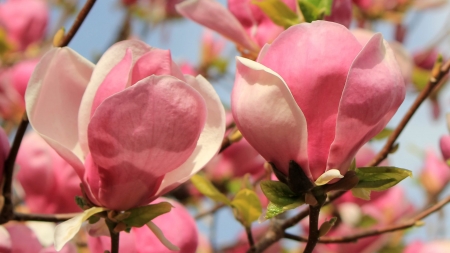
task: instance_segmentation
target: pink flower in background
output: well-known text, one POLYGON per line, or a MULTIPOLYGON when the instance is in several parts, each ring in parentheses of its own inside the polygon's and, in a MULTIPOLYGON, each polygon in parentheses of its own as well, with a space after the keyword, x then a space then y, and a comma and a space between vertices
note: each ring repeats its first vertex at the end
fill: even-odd
POLYGON ((365 44, 361 44, 345 26, 330 22, 317 21, 310 24, 302 24, 294 26, 285 31, 270 45, 266 45, 259 55, 257 62, 238 57, 236 79, 232 94, 232 110, 235 121, 240 131, 250 144, 268 161, 274 163, 278 170, 287 175, 289 162, 293 160, 302 167, 306 175, 317 184, 324 184, 345 174, 358 150, 368 141, 382 130, 401 104, 405 95, 405 85, 393 52, 379 33, 375 35, 365 44))
MULTIPOLYGON (((242 47, 251 51, 258 52, 263 45, 271 42, 285 29, 273 23, 268 16, 263 13, 259 7, 251 3, 251 0, 228 0, 228 9, 215 0, 189 0, 177 5, 178 12, 185 17, 194 21, 208 28, 217 32, 242 47)), ((293 0, 283 0, 283 2, 291 8, 295 13, 297 1, 293 0)))
POLYGON ((19 50, 24 50, 31 44, 39 42, 43 39, 47 25, 49 13, 47 2, 43 0, 8 0, 5 2, 0 4, 0 29, 4 29, 6 32, 8 40, 19 50))
MULTIPOLYGON (((370 200, 360 207, 355 204, 352 205, 348 203, 339 210, 343 222, 337 227, 332 230, 326 235, 332 237, 338 237, 356 233, 363 230, 355 227, 363 216, 367 215, 374 219, 377 223, 373 227, 374 229, 388 225, 395 221, 398 221, 413 213, 414 208, 408 201, 402 188, 396 186, 386 191, 386 192, 383 196, 374 200, 370 200)), ((351 252, 366 253, 378 252, 388 241, 390 237, 389 233, 382 235, 359 239, 356 243, 340 244, 322 244, 318 245, 315 252, 322 253, 347 253, 351 252)))
MULTIPOLYGON (((174 207, 171 211, 152 220, 162 231, 169 241, 180 248, 180 253, 195 253, 198 245, 198 233, 194 219, 190 215, 188 211, 183 205, 165 198, 160 198, 153 202, 155 203, 165 201, 169 201, 174 207)), ((166 248, 153 233, 153 232, 145 226, 140 228, 132 228, 130 233, 120 233, 119 252, 136 253, 144 253, 151 252, 166 253, 174 252, 166 248)), ((89 237, 88 244, 91 253, 103 253, 106 249, 110 250, 110 238, 106 236, 101 236, 99 237, 89 237)))
POLYGON ((437 156, 433 150, 429 149, 426 152, 425 163, 422 172, 420 176, 421 181, 428 193, 433 195, 439 193, 447 184, 450 180, 450 169, 446 162, 437 156))
POLYGON ((71 166, 62 158, 35 132, 30 132, 24 138, 20 147, 16 161, 19 166, 19 170, 17 178, 25 192, 25 203, 32 213, 47 213, 51 214, 58 213, 73 213, 81 211, 74 200, 76 196, 82 196, 80 185, 81 181, 71 166))
POLYGON ((449 135, 445 135, 440 138, 440 147, 441 153, 445 161, 449 160, 450 158, 450 137, 449 135))
POLYGON ((407 245, 403 252, 404 253, 446 253, 450 252, 450 242, 448 241, 442 240, 440 241, 436 241, 428 242, 424 243, 419 241, 415 241, 407 245))
POLYGON ((331 14, 329 16, 325 16, 324 20, 338 23, 343 25, 347 27, 347 29, 350 25, 352 20, 352 0, 334 0, 332 6, 331 10, 331 14))
POLYGON ((89 199, 94 205, 114 210, 125 210, 146 204, 186 181, 210 160, 220 147, 225 129, 225 116, 223 106, 211 85, 202 76, 183 75, 177 65, 173 62, 169 51, 150 47, 142 42, 130 40, 120 42, 114 45, 106 52, 95 66, 69 48, 56 48, 49 51, 42 59, 32 77, 26 95, 26 103, 31 125, 75 170, 81 179, 84 191, 89 199))
POLYGON ((38 59, 32 59, 20 62, 9 68, 4 69, 0 71, 0 115, 5 119, 12 119, 17 117, 21 117, 25 109, 24 96, 30 77, 34 69, 39 61, 38 59))
MULTIPOLYGON (((5 253, 56 253, 57 251, 50 245, 43 245, 42 240, 47 240, 42 237, 48 236, 43 229, 35 231, 23 223, 9 223, 4 226, 0 226, 0 252, 5 253), (36 233, 42 233, 40 235, 36 233)), ((76 247, 72 244, 68 244, 58 252, 63 253, 76 253, 77 251, 76 247)))
POLYGON ((437 59, 439 54, 437 50, 434 48, 430 50, 421 51, 414 53, 413 57, 415 65, 423 69, 430 70, 431 70, 436 62, 437 59))

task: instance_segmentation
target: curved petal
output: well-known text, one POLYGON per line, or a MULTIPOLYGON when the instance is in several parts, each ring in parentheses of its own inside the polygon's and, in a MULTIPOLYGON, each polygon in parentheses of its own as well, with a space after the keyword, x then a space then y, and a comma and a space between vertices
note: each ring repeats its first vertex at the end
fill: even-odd
POLYGON ((152 75, 167 75, 176 77, 181 80, 185 81, 183 75, 181 71, 178 67, 172 60, 170 50, 164 50, 156 48, 151 48, 148 52, 143 55, 138 59, 133 67, 132 73, 131 84, 132 85, 143 79, 152 75))
POLYGON ((225 111, 218 95, 211 84, 204 78, 200 75, 195 78, 185 74, 185 78, 190 86, 201 94, 206 104, 207 113, 205 125, 201 133, 194 151, 188 159, 178 168, 166 174, 157 195, 161 195, 169 191, 187 180, 203 168, 212 158, 218 151, 221 145, 225 132, 225 111))
POLYGON ((302 167, 306 175, 311 177, 308 164, 307 149, 307 139, 308 137, 306 120, 301 110, 296 103, 282 77, 270 69, 256 62, 241 57, 237 57, 237 71, 235 83, 232 93, 232 110, 236 125, 248 142, 268 161, 274 163, 277 169, 288 175, 289 160, 294 160, 302 167))
POLYGON ((336 120, 339 102, 342 94, 350 66, 362 47, 351 33, 343 26, 336 23, 321 21, 316 21, 310 24, 305 23, 291 27, 284 32, 271 44, 260 63, 278 73, 286 83, 298 105, 301 109, 306 119, 308 131, 308 155, 310 170, 315 181, 326 169, 326 163, 329 153, 329 148, 335 137, 336 120))
POLYGON ((217 32, 227 38, 249 50, 257 52, 259 51, 259 47, 248 35, 243 27, 230 11, 226 9, 223 5, 214 0, 187 0, 177 5, 176 8, 181 15, 217 32))
POLYGON ((149 179, 158 178, 179 167, 191 156, 197 145, 197 141, 204 127, 207 113, 205 103, 201 95, 194 89, 177 78, 169 76, 151 76, 140 81, 136 84, 106 99, 97 109, 89 124, 88 133, 89 146, 95 164, 99 166, 99 173, 101 180, 100 191, 105 188, 104 184, 111 184, 113 183, 104 181, 102 177, 112 178, 122 169, 125 176, 128 172, 128 178, 135 178, 135 175, 141 175, 138 179, 142 184, 146 184, 149 179))
POLYGON ((129 84, 130 75, 132 64, 132 51, 128 48, 122 60, 115 66, 111 70, 105 78, 99 87, 95 95, 93 103, 91 109, 91 118, 98 106, 107 98, 112 95, 125 89, 129 84))
POLYGON ((336 136, 331 146, 330 152, 327 165, 327 169, 339 169, 343 175, 348 168, 353 158, 360 147, 381 131, 386 125, 403 101, 405 96, 405 86, 401 72, 397 63, 393 52, 380 34, 375 34, 357 57, 352 65, 340 103, 336 126, 336 136))
POLYGON ((83 165, 84 156, 78 141, 78 128, 77 121, 81 100, 94 67, 92 64, 70 48, 56 48, 51 50, 45 55, 42 58, 31 77, 25 96, 26 104, 26 108, 30 122, 33 127, 67 162, 73 166, 80 178, 82 178, 84 168, 83 165))
POLYGON ((106 77, 111 71, 125 56, 127 49, 131 49, 133 63, 152 48, 143 42, 136 40, 125 40, 127 41, 122 41, 115 44, 106 51, 96 65, 91 78, 82 99, 78 117, 78 135, 80 146, 86 155, 89 151, 87 136, 87 132, 88 126, 91 116, 92 105, 98 89, 106 77))

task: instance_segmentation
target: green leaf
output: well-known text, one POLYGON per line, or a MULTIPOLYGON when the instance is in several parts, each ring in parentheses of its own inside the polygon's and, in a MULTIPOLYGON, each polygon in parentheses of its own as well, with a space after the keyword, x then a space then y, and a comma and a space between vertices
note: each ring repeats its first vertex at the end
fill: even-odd
POLYGON ((278 206, 282 206, 280 207, 286 206, 299 201, 301 197, 296 195, 287 185, 281 182, 277 181, 276 181, 264 180, 266 181, 261 181, 260 185, 262 190, 264 194, 269 200, 271 202, 278 206))
POLYGON ((370 196, 371 190, 363 188, 352 188, 351 191, 353 196, 364 200, 370 200, 370 196))
POLYGON ((290 9, 283 1, 279 0, 264 0, 260 1, 254 0, 251 3, 257 6, 276 24, 285 28, 287 28, 293 25, 300 23, 300 20, 297 14, 290 9))
POLYGON ((266 213, 264 218, 267 219, 273 218, 274 217, 289 210, 296 208, 301 205, 305 203, 304 202, 299 200, 298 202, 295 202, 289 205, 284 206, 280 206, 270 202, 269 203, 267 207, 266 213))
POLYGON ((200 175, 197 174, 191 177, 191 181, 198 190, 204 195, 214 200, 219 202, 223 202, 225 204, 230 205, 230 202, 228 198, 223 194, 206 178, 200 175))
POLYGON ((412 171, 395 167, 364 167, 362 168, 357 168, 356 171, 357 176, 359 179, 359 181, 355 188, 363 188, 368 190, 381 191, 385 190, 395 185, 407 177, 412 177, 412 171))
POLYGON ((249 227, 251 223, 257 220, 261 216, 262 212, 262 208, 261 204, 257 195, 253 190, 247 189, 243 189, 237 193, 231 204, 235 216, 237 220, 241 222, 245 227, 249 227))
POLYGON ((146 224, 153 219, 161 215, 170 211, 173 206, 167 202, 160 202, 162 203, 148 205, 127 210, 131 215, 121 221, 130 227, 141 227, 146 224))
POLYGON ((389 137, 393 131, 393 129, 387 128, 384 129, 374 137, 373 136, 373 140, 381 140, 389 137))
POLYGON ((311 22, 317 20, 322 20, 325 15, 331 15, 332 0, 299 0, 298 2, 302 13, 306 22, 311 22))
POLYGON ((361 218, 359 222, 356 226, 358 228, 367 228, 372 227, 372 226, 377 224, 379 222, 376 219, 369 215, 365 214, 361 217, 361 218))

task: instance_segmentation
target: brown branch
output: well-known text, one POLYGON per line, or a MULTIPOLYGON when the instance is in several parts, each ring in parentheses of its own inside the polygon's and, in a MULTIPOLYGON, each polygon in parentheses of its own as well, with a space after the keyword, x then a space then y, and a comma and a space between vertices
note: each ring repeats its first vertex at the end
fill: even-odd
POLYGON ((62 222, 72 218, 77 214, 56 214, 52 215, 46 214, 36 214, 18 213, 14 213, 14 218, 13 216, 12 220, 19 221, 33 221, 54 222, 62 222))
POLYGON ((59 45, 60 47, 64 47, 68 45, 75 35, 81 26, 87 16, 92 8, 96 1, 97 0, 87 0, 87 1, 83 7, 80 11, 73 24, 71 28, 67 33, 63 39, 61 41, 59 45))
POLYGON ((254 252, 255 248, 255 245, 253 235, 251 229, 251 227, 245 227, 245 232, 246 230, 247 237, 249 244, 250 248, 250 252, 254 252))
MULTIPOLYGON (((318 243, 343 243, 354 242, 360 239, 364 238, 402 230, 421 225, 419 222, 423 219, 436 212, 450 202, 450 195, 444 199, 432 206, 421 212, 417 215, 411 219, 409 221, 394 225, 389 225, 381 228, 359 232, 352 235, 340 237, 334 237, 332 238, 326 237, 319 239, 318 243)), ((284 237, 290 239, 303 242, 307 241, 307 238, 293 235, 285 232, 284 237)))
MULTIPOLYGON (((3 173, 4 183, 2 191, 2 195, 4 200, 3 206, 0 215, 0 224, 3 224, 11 220, 15 217, 13 204, 12 201, 12 185, 13 177, 14 165, 17 155, 19 149, 24 135, 28 126, 28 120, 26 112, 25 112, 14 139, 13 144, 6 160, 4 164, 4 171, 3 173)), ((61 41, 60 46, 63 47, 68 45, 76 33, 96 1, 97 0, 88 0, 85 5, 80 12, 71 28, 64 38, 61 41)))
POLYGON ((392 149, 397 139, 401 133, 416 111, 423 102, 431 93, 441 82, 449 71, 450 69, 450 61, 448 61, 434 74, 432 76, 429 80, 426 86, 422 91, 417 97, 413 104, 403 118, 392 134, 391 134, 383 148, 371 162, 368 166, 375 166, 382 162, 385 158, 386 159, 389 153, 392 149))
POLYGON ((200 213, 195 216, 196 221, 197 220, 214 213, 223 207, 226 206, 225 204, 221 203, 216 205, 212 208, 206 211, 200 213))
POLYGON ((314 206, 310 205, 309 208, 310 217, 309 222, 309 236, 307 242, 307 244, 304 250, 304 253, 312 253, 319 239, 319 226, 318 228, 320 209, 321 209, 321 205, 314 206))

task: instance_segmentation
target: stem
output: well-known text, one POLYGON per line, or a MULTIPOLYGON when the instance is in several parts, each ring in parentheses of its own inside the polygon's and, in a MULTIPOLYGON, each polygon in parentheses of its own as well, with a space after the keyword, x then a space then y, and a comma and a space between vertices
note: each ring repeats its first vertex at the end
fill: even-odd
POLYGON ((76 214, 52 214, 54 215, 46 214, 34 214, 18 213, 14 213, 14 218, 13 216, 12 220, 19 221, 33 221, 54 222, 62 222, 70 219, 74 217, 76 214))
POLYGON ((97 0, 88 0, 80 11, 73 24, 71 28, 67 33, 65 37, 61 40, 60 47, 64 47, 67 46, 75 35, 89 13, 96 1, 97 0))
POLYGON ((105 221, 108 227, 110 233, 111 241, 111 248, 110 253, 119 253, 119 240, 120 232, 115 232, 114 229, 116 225, 117 224, 113 222, 108 219, 105 220, 105 221))
POLYGON ((306 247, 305 248, 304 253, 312 253, 318 241, 319 237, 319 227, 318 225, 319 221, 319 217, 321 206, 319 203, 318 205, 314 206, 310 205, 309 208, 310 212, 309 213, 309 222, 310 220, 309 229, 309 235, 306 247))
POLYGON ((255 250, 255 245, 251 229, 251 226, 247 226, 249 227, 245 227, 246 232, 248 240, 250 247, 250 252, 254 252, 255 250))
POLYGON ((15 160, 19 150, 21 142, 26 131, 28 124, 28 120, 25 114, 17 130, 13 144, 6 160, 4 164, 4 183, 2 193, 4 200, 4 204, 0 214, 0 224, 4 224, 10 220, 14 217, 13 209, 12 196, 12 186, 14 167, 15 160))

